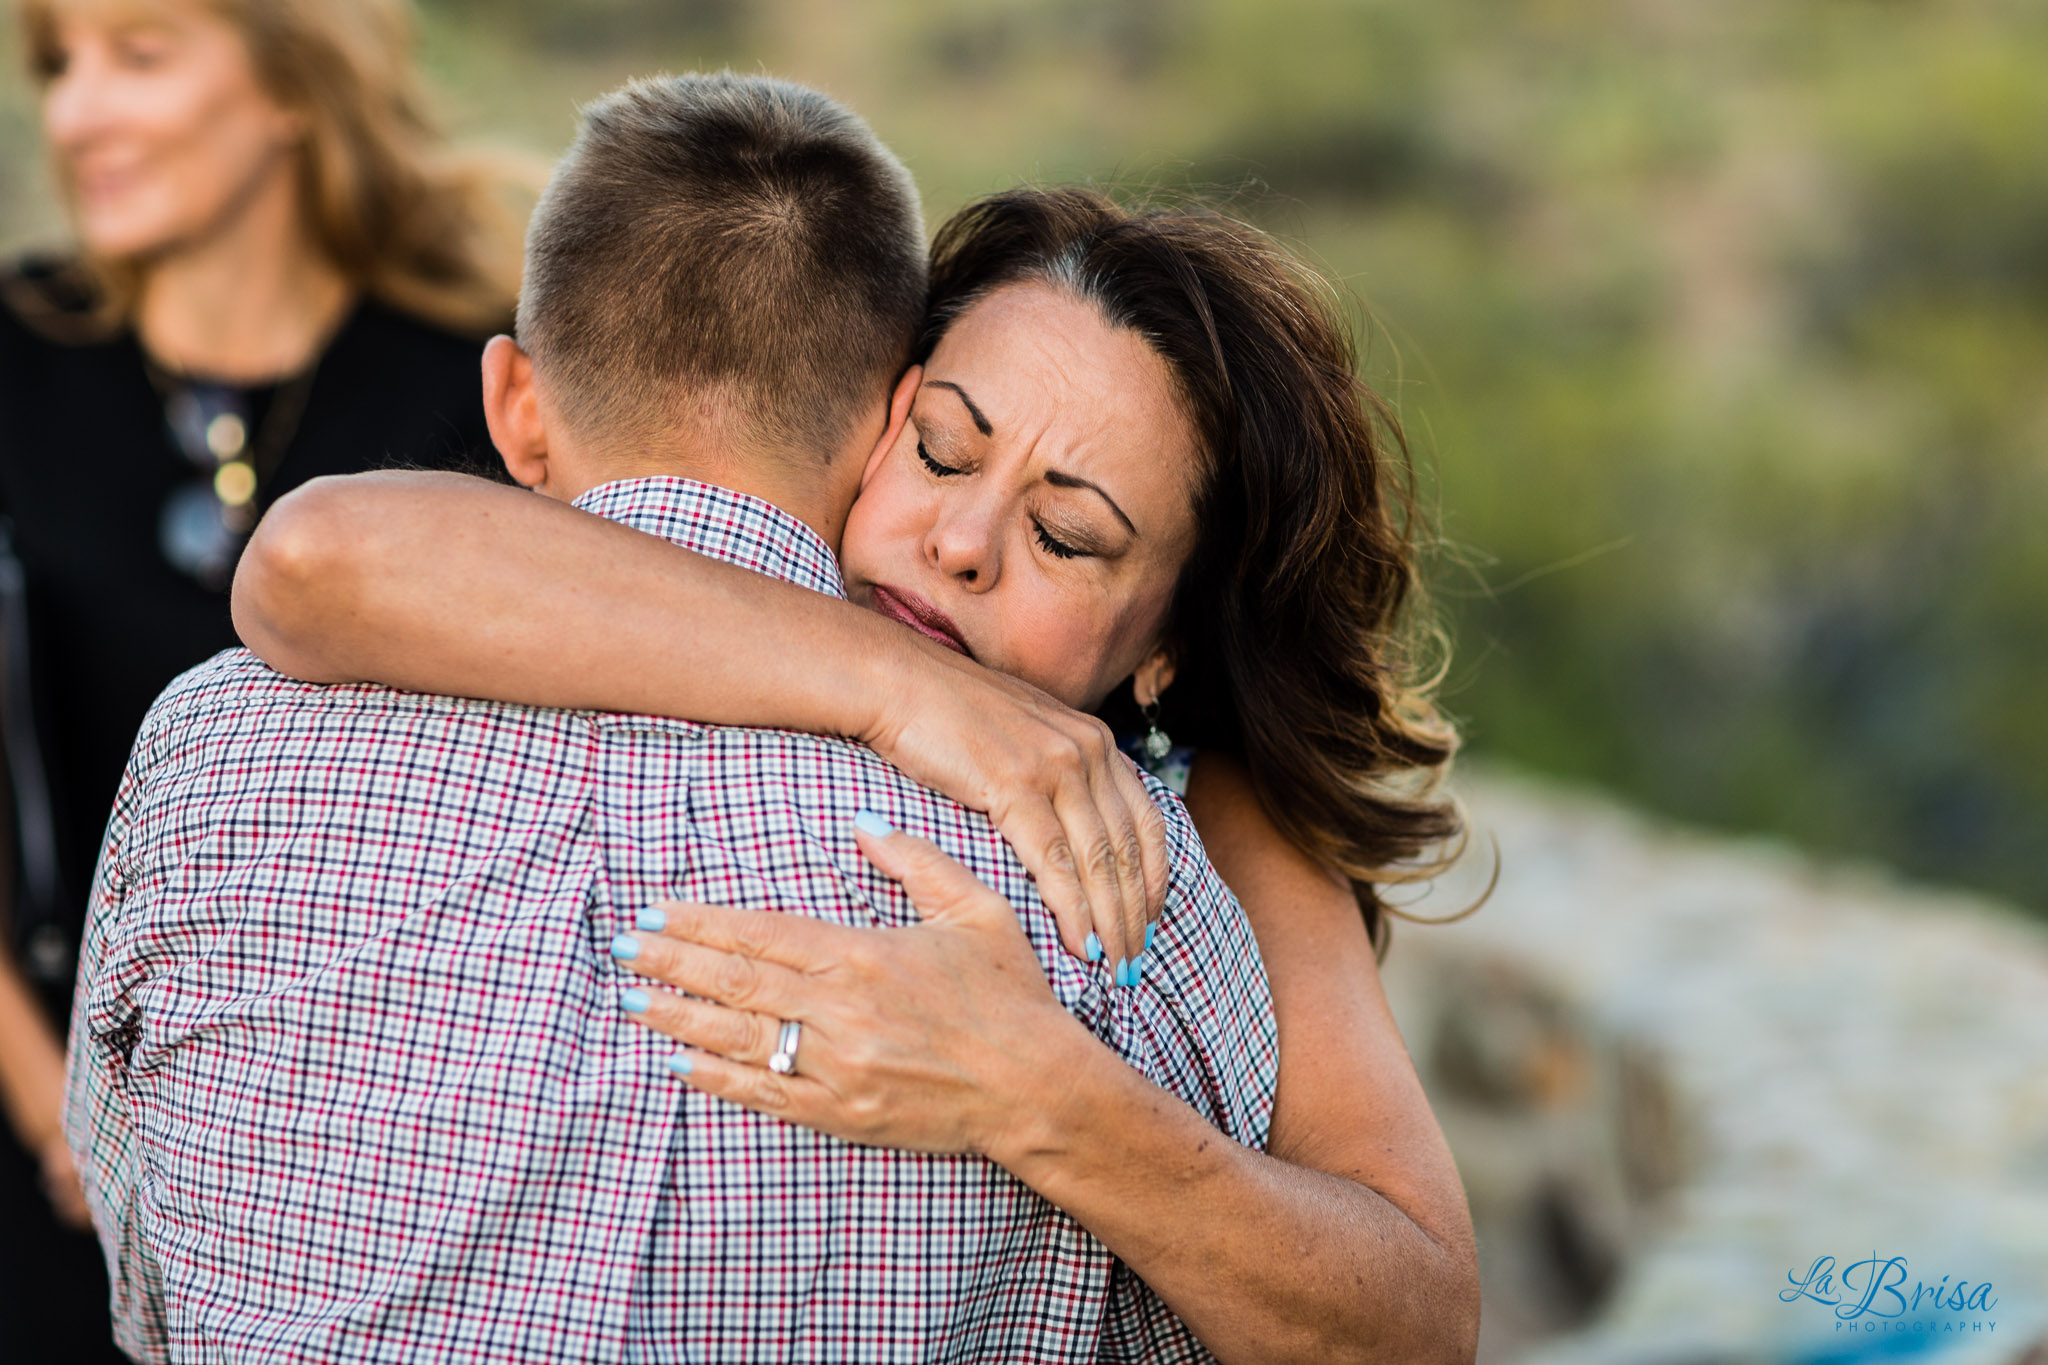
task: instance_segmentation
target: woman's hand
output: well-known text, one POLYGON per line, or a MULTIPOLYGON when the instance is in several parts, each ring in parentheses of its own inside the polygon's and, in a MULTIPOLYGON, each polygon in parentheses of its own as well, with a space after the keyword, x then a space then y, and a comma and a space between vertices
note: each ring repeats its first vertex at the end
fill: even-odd
POLYGON ((904 773, 970 807, 987 813, 1034 877, 1070 951, 1091 961, 1109 959, 1122 983, 1126 964, 1143 952, 1148 924, 1163 910, 1168 882, 1165 823, 1138 772, 1102 721, 1072 710, 1033 686, 933 646, 924 655, 938 672, 919 671, 912 686, 897 672, 881 716, 858 736, 904 773))
POLYGON ((80 1179, 68 1147, 62 1136, 45 1140, 39 1154, 41 1163, 43 1188, 59 1221, 74 1230, 88 1231, 92 1229, 91 1217, 80 1179))
POLYGON ((60 1222, 80 1229, 91 1226, 83 1192, 62 1132, 62 1119, 65 1100, 65 1053, 63 1043, 42 1012, 28 984, 4 948, 0 946, 0 1106, 22 1147, 40 1163, 44 1190, 60 1222))
POLYGON ((922 924, 905 928, 857 929, 795 915, 672 902, 648 911, 624 961, 633 971, 702 998, 690 999, 664 991, 630 991, 622 1002, 637 1020, 686 1046, 669 1064, 693 1086, 751 1109, 851 1141, 898 1148, 997 1156, 1027 1140, 1024 1130, 1058 1108, 1063 1049, 1095 1041, 1056 1000, 1009 904, 931 843, 903 833, 873 834, 861 829, 857 841, 875 866, 902 882, 922 915, 922 924), (784 1020, 801 1024, 795 1073, 784 1077, 766 1069, 784 1020))

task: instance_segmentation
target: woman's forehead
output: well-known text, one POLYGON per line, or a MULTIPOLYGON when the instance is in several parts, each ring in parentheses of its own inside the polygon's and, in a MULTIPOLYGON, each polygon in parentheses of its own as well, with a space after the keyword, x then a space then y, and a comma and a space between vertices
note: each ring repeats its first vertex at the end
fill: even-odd
POLYGON ((1080 476, 1101 483, 1134 520, 1173 540, 1191 517, 1199 470, 1197 439, 1168 366, 1136 331, 1109 325, 1095 306, 1049 285, 1032 283, 997 290, 965 312, 936 347, 926 370, 924 405, 952 406, 997 444, 1028 448, 1037 472, 1080 476))
POLYGON ((197 0, 33 0, 28 7, 31 23, 49 24, 64 21, 86 22, 106 26, 126 24, 160 23, 178 18, 213 12, 214 7, 197 0))
POLYGON ((936 347, 927 368, 929 379, 964 388, 988 419, 998 440, 1006 434, 1040 437, 1067 426, 1072 434, 1103 423, 1144 430, 1149 447, 1183 443, 1191 437, 1168 366, 1135 331, 1110 326, 1095 306, 1046 284, 1007 285, 966 310, 936 347))

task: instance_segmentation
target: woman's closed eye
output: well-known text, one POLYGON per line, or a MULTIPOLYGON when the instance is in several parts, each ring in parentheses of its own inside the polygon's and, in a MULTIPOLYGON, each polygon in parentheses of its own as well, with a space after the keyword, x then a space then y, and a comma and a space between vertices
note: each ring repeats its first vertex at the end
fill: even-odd
POLYGON ((1043 523, 1033 518, 1033 525, 1035 536, 1041 547, 1049 554, 1056 558, 1067 559, 1089 556, 1090 552, 1062 541, 1053 536, 1043 523))
POLYGON ((172 56, 176 43, 175 35, 155 25, 139 25, 121 29, 113 37, 112 48, 117 63, 126 70, 147 71, 163 65, 172 56))
POLYGON ((961 468, 942 464, 930 454, 924 441, 920 439, 917 443, 916 448, 919 459, 930 473, 937 477, 944 478, 965 472, 961 468))
POLYGON ((119 63, 124 69, 141 72, 151 71, 165 64, 170 55, 167 45, 160 41, 126 41, 117 45, 115 51, 119 63))

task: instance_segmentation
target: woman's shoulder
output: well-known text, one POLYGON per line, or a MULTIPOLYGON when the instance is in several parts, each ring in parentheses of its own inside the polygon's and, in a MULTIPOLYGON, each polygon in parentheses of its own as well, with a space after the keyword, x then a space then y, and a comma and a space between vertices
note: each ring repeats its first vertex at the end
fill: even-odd
POLYGON ((0 263, 0 344, 11 348, 84 345, 104 341, 120 329, 103 306, 103 298, 91 274, 76 257, 48 254, 30 254, 0 263))
POLYGON ((276 497, 310 478, 387 466, 454 470, 491 477, 502 467, 492 449, 483 410, 480 365, 483 339, 444 328, 368 296, 362 296, 321 354, 292 453, 273 488, 276 497))
POLYGON ((485 338, 452 330, 369 296, 362 297, 320 360, 324 379, 355 393, 389 395, 408 408, 427 398, 439 402, 452 396, 480 406, 480 360, 485 338))
MULTIPOLYGON (((454 329, 401 308, 374 295, 364 295, 350 324, 384 342, 418 353, 471 356, 480 351, 487 337, 476 333, 454 329)), ((505 319, 508 329, 511 320, 505 319)))
POLYGON ((1311 945, 1363 941, 1370 958, 1372 937, 1353 888, 1342 874, 1294 841, 1278 825, 1262 799, 1250 772, 1240 759, 1226 752, 1203 750, 1193 767, 1186 805, 1212 863, 1242 903, 1264 953, 1293 967, 1315 956, 1311 945))

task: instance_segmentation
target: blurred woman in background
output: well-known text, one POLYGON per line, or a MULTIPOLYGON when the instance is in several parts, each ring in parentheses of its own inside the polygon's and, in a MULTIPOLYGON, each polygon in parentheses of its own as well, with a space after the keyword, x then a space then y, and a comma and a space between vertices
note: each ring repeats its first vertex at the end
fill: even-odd
POLYGON ((15 1359, 118 1359, 107 1337, 104 1272, 61 1137, 64 1018, 97 846, 135 730, 156 693, 178 672, 235 643, 225 590, 246 535, 273 499, 310 478, 383 464, 493 470, 478 380, 481 339, 509 325, 519 271, 517 178, 450 157, 427 117, 412 63, 407 0, 30 0, 20 10, 50 157, 79 241, 74 256, 20 261, 0 272, 0 717, 11 809, 5 946, 0 946, 0 1091, 12 1129, 0 1137, 0 1335, 15 1359))

